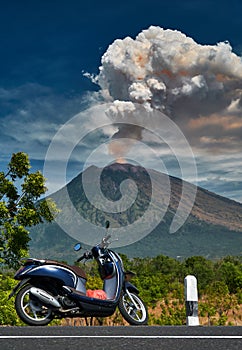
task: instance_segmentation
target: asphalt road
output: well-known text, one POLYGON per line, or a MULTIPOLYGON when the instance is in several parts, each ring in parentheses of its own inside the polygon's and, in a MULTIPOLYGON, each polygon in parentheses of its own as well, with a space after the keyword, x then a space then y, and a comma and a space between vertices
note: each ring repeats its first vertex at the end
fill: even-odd
POLYGON ((38 350, 42 349, 49 350, 65 350, 69 349, 74 350, 88 349, 103 350, 131 349, 172 350, 218 350, 242 350, 242 327, 214 327, 158 326, 151 327, 147 326, 139 327, 98 327, 62 327, 0 327, 0 350, 38 350))

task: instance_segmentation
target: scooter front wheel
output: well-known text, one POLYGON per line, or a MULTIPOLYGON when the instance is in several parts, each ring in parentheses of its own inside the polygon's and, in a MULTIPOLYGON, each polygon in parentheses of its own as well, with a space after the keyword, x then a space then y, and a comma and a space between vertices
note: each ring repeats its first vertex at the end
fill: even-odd
POLYGON ((30 290, 33 286, 30 284, 26 284, 17 294, 15 300, 15 308, 18 315, 22 321, 29 325, 34 326, 42 326, 46 325, 52 321, 54 317, 52 313, 52 310, 45 306, 33 296, 31 295, 30 290))
POLYGON ((120 311, 120 312, 126 321, 131 325, 146 325, 148 321, 148 314, 147 309, 144 303, 140 297, 136 294, 128 291, 129 292, 125 292, 121 295, 118 307, 120 311))

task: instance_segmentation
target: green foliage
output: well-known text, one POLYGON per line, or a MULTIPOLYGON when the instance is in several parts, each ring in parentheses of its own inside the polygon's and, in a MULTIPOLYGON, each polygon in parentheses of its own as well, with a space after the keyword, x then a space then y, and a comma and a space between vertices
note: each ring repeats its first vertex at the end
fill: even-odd
POLYGON ((239 263, 239 259, 228 257, 224 259, 216 265, 217 269, 217 273, 220 280, 225 282, 228 287, 228 288, 231 293, 235 293, 241 291, 242 287, 242 265, 240 261, 239 263))
POLYGON ((169 303, 166 308, 165 306, 163 309, 161 305, 161 312, 159 316, 159 317, 151 315, 151 320, 152 324, 161 325, 184 325, 186 321, 186 313, 185 306, 181 307, 175 307, 169 303))
POLYGON ((197 278, 198 283, 198 287, 199 293, 203 293, 203 292, 207 285, 208 285, 214 280, 215 274, 214 268, 213 266, 213 262, 204 258, 203 256, 193 256, 195 257, 190 257, 186 259, 184 263, 185 269, 185 274, 188 275, 188 274, 193 275, 197 278))
POLYGON ((13 180, 17 178, 21 178, 24 176, 28 175, 30 168, 31 168, 29 160, 28 155, 22 152, 18 152, 18 153, 12 155, 11 162, 10 160, 9 167, 9 173, 6 175, 10 175, 13 180))
MULTIPOLYGON (((134 282, 140 291, 141 296, 147 304, 153 308, 162 301, 160 317, 156 315, 151 317, 151 324, 170 325, 179 325, 184 324, 186 319, 184 301, 184 279, 186 275, 191 274, 197 278, 198 284, 198 291, 200 296, 199 307, 199 314, 208 318, 208 324, 219 325, 223 325, 227 322, 229 310, 236 310, 241 302, 241 273, 242 263, 241 258, 233 257, 227 257, 217 262, 212 261, 200 256, 196 256, 188 258, 182 262, 166 256, 160 255, 154 258, 135 258, 128 261, 128 268, 134 271, 138 275, 134 278, 134 282)), ((126 267, 126 259, 124 259, 125 265, 126 267)))
POLYGON ((183 286, 183 267, 182 263, 175 259, 171 258, 167 256, 160 255, 154 258, 135 258, 130 261, 128 269, 133 270, 138 276, 134 278, 134 282, 137 286, 140 291, 142 296, 148 305, 152 306, 156 304, 158 300, 160 300, 166 296, 171 292, 174 292, 179 299, 181 296, 181 286, 183 286))
MULTIPOLYGON (((229 312, 234 314, 234 319, 241 319, 241 315, 237 315, 236 312, 240 305, 242 299, 240 274, 242 266, 242 262, 240 258, 232 257, 226 257, 217 262, 211 261, 201 257, 192 257, 182 262, 175 259, 160 255, 154 258, 140 258, 128 259, 126 255, 122 255, 123 262, 126 270, 134 271, 136 275, 131 282, 135 284, 140 291, 140 296, 149 307, 150 319, 150 324, 165 325, 181 325, 186 323, 186 313, 184 299, 184 277, 188 274, 192 273, 198 278, 198 289, 200 285, 203 291, 199 293, 199 316, 207 319, 206 325, 223 325, 228 324, 228 320, 229 312), (210 276, 205 276, 202 272, 203 266, 210 276)), ((16 282, 9 273, 0 274, 0 325, 20 325, 22 324, 16 314, 14 307, 13 299, 8 300, 8 295, 16 282)), ((95 261, 91 261, 85 264, 85 270, 88 276, 87 289, 101 289, 103 281, 99 277, 97 265, 95 261)))
POLYGON ((16 285, 16 282, 9 273, 4 273, 6 274, 0 274, 0 325, 8 325, 15 326, 24 325, 17 315, 16 311, 15 310, 13 301, 8 299, 8 297, 12 288, 16 285))
POLYGON ((8 165, 8 169, 6 173, 0 171, 0 264, 12 267, 17 267, 20 258, 28 255, 28 251, 29 233, 26 227, 34 226, 45 221, 49 222, 53 220, 58 211, 54 202, 50 199, 36 202, 47 190, 45 186, 45 179, 39 170, 34 173, 30 173, 30 163, 28 157, 25 153, 20 152, 13 155, 8 165))

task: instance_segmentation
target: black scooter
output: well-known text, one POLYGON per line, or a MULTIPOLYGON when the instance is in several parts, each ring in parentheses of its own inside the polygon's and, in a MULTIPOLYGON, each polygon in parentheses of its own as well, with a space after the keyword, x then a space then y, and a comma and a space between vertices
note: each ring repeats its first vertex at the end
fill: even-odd
MULTIPOLYGON (((10 294, 10 298, 16 294, 15 302, 15 306, 18 316, 27 324, 33 326, 41 326, 46 325, 51 322, 54 318, 77 317, 107 317, 113 315, 117 307, 124 318, 130 325, 147 325, 148 317, 147 309, 144 303, 138 295, 139 292, 137 288, 128 281, 135 275, 131 272, 125 272, 123 266, 121 257, 116 253, 108 248, 111 235, 107 232, 100 244, 93 247, 90 251, 86 251, 77 261, 94 258, 98 264, 100 276, 103 281, 103 291, 95 291, 87 293, 86 286, 87 277, 83 269, 77 266, 70 266, 53 260, 27 259, 24 264, 16 273, 14 278, 20 281, 10 294)), ((79 243, 73 248, 77 251, 81 249, 81 244, 79 243)), ((107 230, 110 222, 106 222, 107 230)))

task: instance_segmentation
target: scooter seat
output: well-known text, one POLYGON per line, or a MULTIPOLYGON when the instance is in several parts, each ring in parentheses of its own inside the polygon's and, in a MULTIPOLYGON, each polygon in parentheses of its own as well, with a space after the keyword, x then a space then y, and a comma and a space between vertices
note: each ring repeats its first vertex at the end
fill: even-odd
POLYGON ((85 271, 81 268, 77 266, 71 266, 67 265, 67 264, 52 260, 45 260, 45 264, 48 264, 60 266, 64 267, 74 272, 77 276, 82 278, 87 279, 87 277, 85 271))

